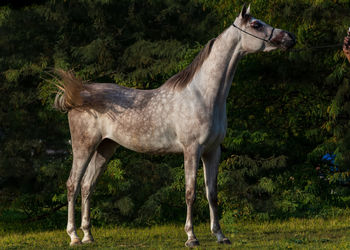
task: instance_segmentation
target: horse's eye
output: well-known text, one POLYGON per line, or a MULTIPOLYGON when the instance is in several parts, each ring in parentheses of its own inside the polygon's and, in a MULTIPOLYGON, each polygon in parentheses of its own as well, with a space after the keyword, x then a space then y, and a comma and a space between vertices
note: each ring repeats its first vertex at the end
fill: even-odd
POLYGON ((254 22, 252 25, 253 28, 256 29, 260 29, 263 25, 259 22, 254 22))

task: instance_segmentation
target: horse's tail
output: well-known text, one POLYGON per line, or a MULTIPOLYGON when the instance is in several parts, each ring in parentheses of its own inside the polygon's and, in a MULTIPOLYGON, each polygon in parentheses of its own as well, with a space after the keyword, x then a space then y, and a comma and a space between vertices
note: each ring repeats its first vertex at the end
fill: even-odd
POLYGON ((81 107, 84 105, 84 101, 80 93, 85 89, 83 81, 77 79, 72 71, 65 71, 61 69, 54 70, 59 77, 58 84, 56 84, 59 90, 56 95, 54 103, 54 107, 59 110, 63 112, 68 111, 72 109, 81 107))

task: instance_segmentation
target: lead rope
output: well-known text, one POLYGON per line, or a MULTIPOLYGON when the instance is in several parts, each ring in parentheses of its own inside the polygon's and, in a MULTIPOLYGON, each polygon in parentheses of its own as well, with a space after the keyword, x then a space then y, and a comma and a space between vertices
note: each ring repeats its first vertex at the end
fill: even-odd
POLYGON ((332 44, 328 45, 324 45, 309 47, 302 48, 296 49, 292 49, 288 52, 298 52, 308 50, 314 50, 325 49, 338 48, 342 48, 343 44, 332 44))

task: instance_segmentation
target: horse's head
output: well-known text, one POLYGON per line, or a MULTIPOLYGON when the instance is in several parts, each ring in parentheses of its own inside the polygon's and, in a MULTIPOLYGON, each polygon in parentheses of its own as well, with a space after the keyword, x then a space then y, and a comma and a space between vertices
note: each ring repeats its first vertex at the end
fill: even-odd
POLYGON ((250 15, 250 4, 248 8, 244 4, 242 11, 236 19, 233 24, 234 28, 238 29, 241 35, 241 42, 243 50, 249 53, 255 53, 253 52, 263 51, 265 52, 274 50, 280 48, 285 50, 291 48, 295 45, 296 41, 294 35, 286 31, 280 29, 274 28, 267 24, 255 18, 250 15))

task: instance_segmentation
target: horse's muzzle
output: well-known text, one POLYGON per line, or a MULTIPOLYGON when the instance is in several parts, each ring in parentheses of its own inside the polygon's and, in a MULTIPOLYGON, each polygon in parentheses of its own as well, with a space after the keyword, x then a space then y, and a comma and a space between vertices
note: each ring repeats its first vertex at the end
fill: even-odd
POLYGON ((296 43, 295 35, 286 31, 280 30, 279 31, 274 37, 270 42, 277 47, 283 50, 287 50, 293 48, 296 43))
POLYGON ((289 32, 286 32, 286 35, 289 37, 284 41, 283 45, 286 49, 290 49, 294 47, 296 43, 296 39, 295 35, 289 32))

